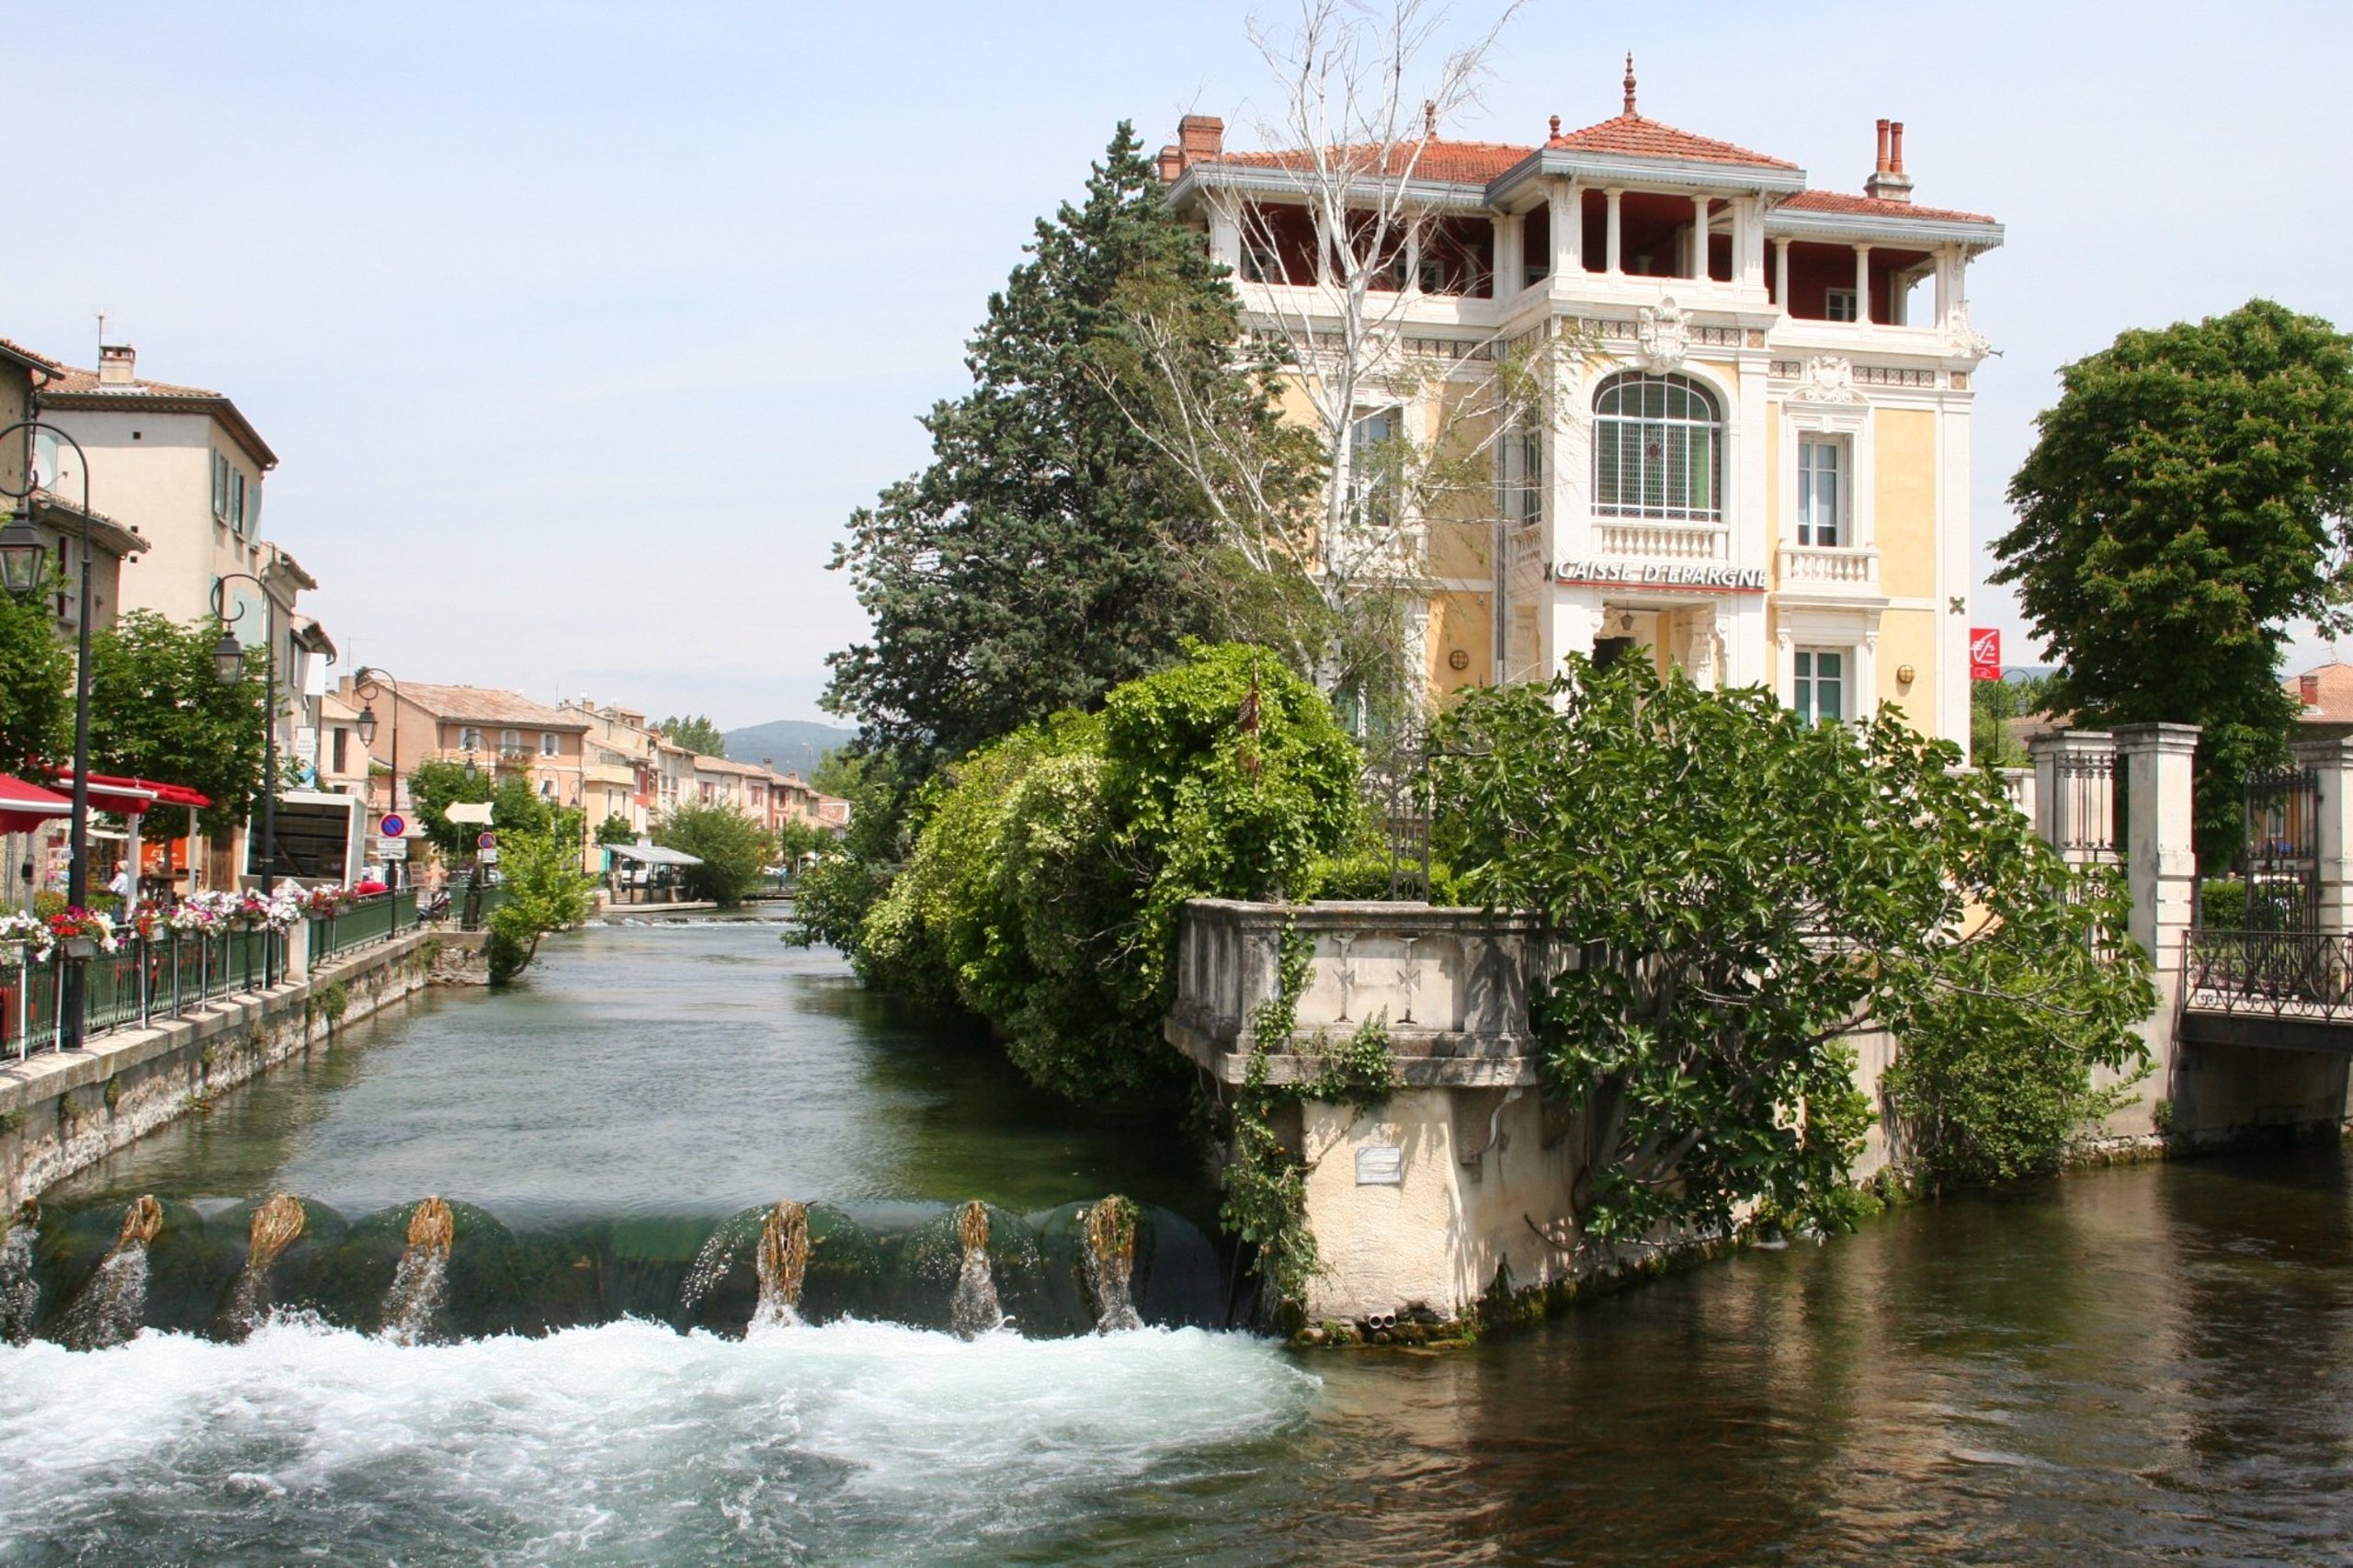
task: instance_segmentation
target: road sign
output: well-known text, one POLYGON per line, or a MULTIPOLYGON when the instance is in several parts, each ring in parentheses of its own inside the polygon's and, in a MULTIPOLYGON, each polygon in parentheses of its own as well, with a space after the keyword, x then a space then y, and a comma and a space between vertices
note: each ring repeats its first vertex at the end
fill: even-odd
POLYGON ((478 849, 487 851, 494 849, 495 846, 495 838, 494 833, 485 831, 478 835, 477 842, 478 849))
POLYGON ((380 825, 380 835, 386 839, 397 840, 404 836, 405 824, 403 818, 397 814, 388 813, 382 817, 380 825))
POLYGON ((409 858, 407 843, 404 838, 388 837, 379 840, 379 858, 387 860, 404 860, 409 858))
POLYGON ((485 866, 494 866, 498 863, 499 852, 495 846, 481 849, 478 857, 479 862, 485 866))
POLYGON ((1969 646, 1971 679, 1998 681, 2002 678, 2001 637, 1999 628, 1974 628, 1971 631, 1969 646))

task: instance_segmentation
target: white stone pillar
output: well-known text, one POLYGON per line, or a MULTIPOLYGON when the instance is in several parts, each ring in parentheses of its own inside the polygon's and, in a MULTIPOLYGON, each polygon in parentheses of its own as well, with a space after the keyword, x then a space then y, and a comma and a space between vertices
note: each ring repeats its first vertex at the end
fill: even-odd
POLYGON ((2317 819, 2313 835, 2318 881, 2317 929, 2331 934, 2353 932, 2353 736, 2295 744, 2293 755, 2297 767, 2312 770, 2316 777, 2317 819))
POLYGON ((2131 902, 2131 934, 2155 960, 2162 971, 2177 967, 2195 907, 2197 868, 2194 842, 2194 761, 2200 729, 2193 725, 2154 722, 2118 726, 2114 733, 2118 765, 2124 771, 2127 790, 2126 866, 2131 902))
POLYGON ((1211 258, 1237 277, 1241 275, 1242 236, 1238 214, 1231 204, 1222 200, 1212 200, 1209 205, 1209 241, 1211 258))
POLYGON ((1776 254, 1775 301, 1785 316, 1790 313, 1790 239, 1779 238, 1773 241, 1776 254))
POLYGON ((1705 196, 1693 197, 1694 219, 1691 263, 1689 276, 1695 281, 1708 281, 1711 278, 1710 263, 1711 199, 1705 196))
POLYGON ((1613 278, 1622 276, 1621 216, 1622 189, 1612 187, 1606 190, 1607 207, 1605 275, 1613 278))
POLYGON ((1575 272, 1582 270, 1582 191, 1574 180, 1558 179, 1552 182, 1548 192, 1551 255, 1550 265, 1554 287, 1559 287, 1575 272))
POLYGON ((2035 831, 2073 865, 2105 860, 2114 853, 2112 771, 2117 744, 2110 732, 2072 730, 2036 736, 2027 744, 2035 776, 2035 831))
POLYGON ((1516 296, 1525 286, 1523 220, 1519 214, 1498 211, 1491 217, 1494 252, 1490 292, 1491 298, 1506 301, 1516 296))
POLYGON ((1868 244, 1859 244, 1854 247, 1856 263, 1857 324, 1866 328, 1870 324, 1870 257, 1873 247, 1868 244))

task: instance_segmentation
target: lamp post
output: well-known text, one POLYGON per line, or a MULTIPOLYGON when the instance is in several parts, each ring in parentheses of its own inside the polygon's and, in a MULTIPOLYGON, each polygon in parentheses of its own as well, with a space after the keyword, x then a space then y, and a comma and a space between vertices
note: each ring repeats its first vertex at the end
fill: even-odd
MULTIPOLYGON (((354 676, 353 692, 363 698, 363 707, 354 724, 372 764, 372 743, 379 726, 372 704, 373 697, 381 694, 381 683, 391 687, 393 698, 390 746, 389 812, 399 813, 398 719, 399 682, 379 667, 360 665, 354 676)), ((405 875, 401 871, 393 872, 396 883, 405 883, 405 875)))
POLYGON ((225 587, 233 579, 251 582, 265 600, 266 670, 264 789, 262 802, 262 834, 264 844, 262 891, 266 898, 274 892, 278 846, 275 835, 275 800, 278 783, 275 722, 278 699, 275 671, 276 625, 275 603, 265 582, 249 573, 228 573, 216 580, 211 590, 212 608, 222 632, 215 652, 215 676, 223 687, 233 687, 244 675, 244 650, 229 628, 245 613, 242 603, 233 614, 226 614, 225 587))
MULTIPOLYGON (((73 449, 80 470, 82 506, 78 520, 80 577, 76 636, 74 748, 69 835, 68 903, 75 908, 86 908, 88 894, 89 747, 93 595, 89 528, 89 471, 85 454, 73 437, 63 429, 33 417, 0 430, 0 441, 21 430, 24 454, 22 488, 0 487, 0 494, 23 505, 0 535, 0 577, 11 594, 23 598, 38 588, 47 552, 33 524, 36 493, 40 487, 36 460, 36 433, 46 430, 73 449)), ((80 965, 68 963, 59 1020, 61 1048, 79 1050, 83 1041, 85 995, 80 965)))

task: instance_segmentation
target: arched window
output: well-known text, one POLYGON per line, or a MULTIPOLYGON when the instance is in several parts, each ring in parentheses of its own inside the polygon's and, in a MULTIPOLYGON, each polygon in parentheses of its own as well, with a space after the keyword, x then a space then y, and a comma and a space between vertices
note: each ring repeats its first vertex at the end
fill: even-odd
POLYGON ((1600 515, 1676 520, 1718 520, 1722 515, 1720 488, 1722 422, 1715 400, 1704 387, 1682 375, 1653 375, 1629 372, 1611 377, 1596 392, 1594 509, 1600 515))

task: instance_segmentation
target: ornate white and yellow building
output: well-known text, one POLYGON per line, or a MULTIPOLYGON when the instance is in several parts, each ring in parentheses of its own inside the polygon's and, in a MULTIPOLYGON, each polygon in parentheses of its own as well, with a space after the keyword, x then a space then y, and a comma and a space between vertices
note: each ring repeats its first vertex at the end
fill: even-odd
MULTIPOLYGON (((1913 203, 1900 124, 1879 122, 1877 165, 1861 195, 1813 189, 1797 165, 1667 126, 1637 113, 1631 61, 1620 115, 1530 146, 1429 139, 1404 145, 1421 220, 1415 264, 1396 267, 1393 328, 1454 357, 1473 377, 1514 346, 1549 337, 1575 347, 1543 361, 1550 409, 1523 433, 1494 442, 1495 515, 1433 520, 1424 531, 1430 591, 1420 642, 1433 691, 1547 677, 1571 652, 1608 660, 1642 649, 1714 685, 1768 684, 1785 702, 1820 717, 1850 718, 1891 701, 1919 728, 1967 745, 1971 382, 1989 347, 1968 320, 1966 268, 2004 239, 1994 219, 1913 203)), ((1160 163, 1175 205, 1200 221, 1254 319, 1309 319, 1330 280, 1298 154, 1227 152, 1221 120, 1189 116, 1160 163)), ((1365 406, 1368 421, 1427 413, 1365 406)))

